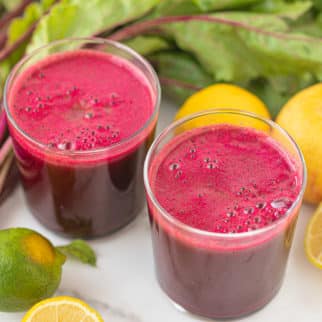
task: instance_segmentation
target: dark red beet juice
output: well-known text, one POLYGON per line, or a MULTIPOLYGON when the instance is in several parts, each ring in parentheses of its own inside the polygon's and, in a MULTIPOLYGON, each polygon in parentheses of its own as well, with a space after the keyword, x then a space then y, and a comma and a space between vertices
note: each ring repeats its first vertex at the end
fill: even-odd
POLYGON ((157 118, 158 100, 158 83, 152 69, 138 56, 129 51, 122 55, 127 49, 113 43, 100 41, 100 45, 112 50, 113 54, 91 49, 83 49, 52 54, 21 70, 8 81, 6 98, 10 132, 13 139, 15 151, 28 204, 32 212, 40 222, 52 230, 72 236, 94 237, 115 231, 132 220, 141 208, 144 198, 142 168, 147 149, 152 141, 157 118))
POLYGON ((298 211, 299 205, 298 199, 303 183, 301 164, 268 134, 251 128, 225 124, 216 124, 183 132, 172 129, 175 135, 162 145, 160 137, 151 149, 146 166, 146 185, 157 276, 163 290, 176 304, 193 313, 212 318, 230 318, 248 314, 262 307, 276 294, 282 282, 298 211))

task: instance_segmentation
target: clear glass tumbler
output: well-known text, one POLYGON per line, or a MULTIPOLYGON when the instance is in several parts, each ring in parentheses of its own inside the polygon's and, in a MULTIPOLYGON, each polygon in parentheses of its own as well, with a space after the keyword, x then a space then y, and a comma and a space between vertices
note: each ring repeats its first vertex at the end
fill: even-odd
MULTIPOLYGON (((147 61, 131 49, 119 43, 99 38, 67 39, 55 42, 38 49, 20 61, 13 70, 7 80, 4 93, 4 104, 11 136, 28 206, 33 214, 40 222, 53 231, 70 236, 79 236, 89 238, 108 234, 122 227, 131 221, 143 207, 144 203, 143 168, 144 158, 153 139, 159 111, 160 97, 160 87, 156 73, 147 61), (21 81, 21 75, 25 78, 39 69, 45 61, 54 63, 60 55, 72 54, 75 50, 82 55, 94 52, 98 55, 108 55, 119 62, 140 76, 143 82, 135 86, 144 86, 149 89, 152 103, 152 111, 143 125, 127 137, 105 147, 85 149, 73 149, 65 143, 63 147, 44 144, 22 128, 17 122, 18 112, 13 113, 14 107, 12 103, 16 94, 15 88, 21 81)), ((73 88, 67 91, 64 87, 64 75, 72 72, 68 69, 60 75, 61 84, 57 83, 54 88, 55 96, 35 97, 44 113, 51 113, 51 108, 65 99, 66 101, 80 89, 73 88)), ((98 100, 91 99, 89 103, 81 101, 72 107, 73 111, 66 118, 70 118, 72 122, 85 122, 93 115, 86 112, 85 117, 78 115, 89 107, 96 113, 98 100)), ((97 137, 102 141, 109 127, 97 126, 97 137)), ((35 117, 29 120, 29 128, 37 127, 41 130, 41 122, 35 117)), ((133 104, 129 101, 129 108, 122 117, 129 122, 133 104)), ((48 76, 48 79, 39 73, 39 78, 44 78, 43 86, 53 87, 48 76)), ((114 106, 113 99, 116 94, 111 93, 111 103, 106 104, 106 113, 114 106)), ((111 84, 120 82, 118 74, 113 76, 111 84)), ((127 84, 124 80, 118 88, 126 88, 127 84)), ((106 140, 111 135, 112 140, 114 134, 106 134, 106 140)), ((132 98, 138 93, 132 90, 132 98)), ((96 85, 86 84, 95 89, 96 85)), ((28 95, 32 98, 33 93, 29 91, 28 95)), ((144 100, 142 104, 151 104, 144 100)), ((78 73, 74 71, 76 79, 78 73)), ((30 82, 34 81, 30 75, 30 82)), ((97 81, 104 82, 104 78, 97 81)), ((119 68, 119 73, 124 70, 119 68)), ((21 117, 27 117, 23 113, 21 117)))
MULTIPOLYGON (((306 183, 306 169, 302 154, 295 142, 285 131, 274 122, 246 112, 227 110, 213 110, 198 114, 179 120, 165 129, 154 142, 149 151, 145 162, 144 177, 152 235, 156 274, 161 288, 176 305, 192 313, 211 318, 235 318, 249 314, 261 308, 272 299, 279 289, 282 283, 296 223, 306 183), (153 181, 158 167, 154 163, 155 159, 159 156, 163 149, 192 128, 228 123, 258 130, 266 133, 278 142, 282 151, 286 153, 295 161, 300 180, 300 190, 294 202, 286 213, 275 221, 263 227, 252 231, 232 233, 218 233, 201 230, 185 224, 174 217, 162 207, 155 195, 153 181)), ((173 194, 182 194, 184 199, 184 190, 181 186, 181 190, 173 191, 173 194)), ((176 149, 176 145, 171 145, 172 149, 176 149)), ((160 187, 164 189, 171 189, 168 187, 160 187)))

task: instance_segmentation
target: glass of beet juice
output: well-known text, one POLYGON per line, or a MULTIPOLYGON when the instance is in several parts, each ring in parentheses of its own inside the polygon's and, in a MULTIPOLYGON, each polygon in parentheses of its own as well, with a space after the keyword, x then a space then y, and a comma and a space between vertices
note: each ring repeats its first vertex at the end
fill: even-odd
POLYGON ((144 176, 152 234, 156 272, 161 288, 176 305, 192 313, 211 318, 235 318, 249 314, 261 308, 272 299, 281 286, 297 218, 301 204, 306 181, 306 168, 301 152, 295 143, 283 129, 273 122, 245 112, 228 110, 214 110, 194 115, 178 121, 163 131, 150 148, 145 163, 144 176))
POLYGON ((7 80, 4 96, 4 103, 17 161, 28 205, 34 216, 49 229, 69 236, 96 237, 110 233, 129 223, 144 205, 143 170, 144 158, 154 135, 158 114, 160 98, 160 87, 156 74, 147 61, 129 48, 118 43, 98 38, 90 39, 68 39, 50 44, 37 50, 17 64, 7 80))

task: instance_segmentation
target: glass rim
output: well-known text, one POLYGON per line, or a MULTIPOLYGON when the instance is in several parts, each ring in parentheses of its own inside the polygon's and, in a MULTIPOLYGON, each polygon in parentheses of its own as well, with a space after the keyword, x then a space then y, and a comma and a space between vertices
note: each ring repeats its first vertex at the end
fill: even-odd
POLYGON ((53 155, 70 156, 86 156, 89 154, 99 154, 107 152, 123 146, 132 141, 136 137, 145 131, 151 125, 158 115, 161 101, 161 86, 156 72, 150 63, 141 55, 131 48, 119 42, 99 37, 71 37, 53 41, 34 50, 30 53, 22 58, 13 68, 6 79, 3 92, 3 107, 9 122, 22 137, 37 147, 37 148, 53 155), (52 148, 45 144, 38 141, 31 136, 18 125, 11 113, 8 102, 8 93, 12 84, 20 69, 31 59, 44 50, 50 48, 66 43, 70 43, 72 42, 77 42, 90 44, 105 45, 110 46, 127 54, 142 64, 152 79, 152 82, 144 75, 150 85, 154 85, 156 90, 155 100, 153 108, 153 112, 143 126, 137 130, 128 137, 118 142, 106 147, 99 148, 88 150, 82 150, 76 151, 66 150, 62 151, 52 148))
POLYGON ((236 109, 216 108, 193 114, 182 118, 172 123, 163 130, 156 138, 150 147, 145 160, 144 167, 144 183, 147 195, 163 218, 164 218, 171 224, 181 229, 186 232, 203 237, 211 237, 226 240, 235 240, 239 238, 246 238, 261 235, 272 230, 281 225, 289 218, 301 201, 305 191, 307 180, 307 171, 304 157, 298 145, 286 130, 273 121, 265 118, 254 113, 236 109), (199 117, 209 115, 209 114, 214 115, 218 114, 221 115, 229 114, 240 115, 258 120, 281 132, 289 141, 295 149, 298 157, 302 166, 302 181, 300 191, 291 206, 284 215, 277 220, 261 228, 252 231, 233 233, 222 233, 207 231, 187 225, 174 217, 166 210, 160 204, 152 190, 149 177, 149 167, 151 162, 152 154, 157 147, 167 134, 181 125, 189 121, 199 117))

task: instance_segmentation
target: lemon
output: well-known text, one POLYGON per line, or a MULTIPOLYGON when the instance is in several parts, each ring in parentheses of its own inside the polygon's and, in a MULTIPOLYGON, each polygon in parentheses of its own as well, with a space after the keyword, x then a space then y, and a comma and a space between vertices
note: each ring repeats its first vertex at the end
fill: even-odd
POLYGON ((309 260, 318 268, 322 269, 322 202, 309 222, 306 233, 305 240, 305 248, 306 254, 309 260))
POLYGON ((321 165, 322 155, 322 142, 321 138, 322 130, 322 83, 319 83, 303 90, 291 98, 281 110, 277 117, 276 122, 289 132, 301 149, 306 162, 308 173, 308 180, 304 198, 305 201, 316 204, 322 201, 322 169, 321 165))
POLYGON ((31 230, 23 228, 14 228, 0 231, 0 311, 12 312, 15 311, 22 311, 28 309, 37 302, 52 295, 56 290, 60 282, 62 269, 61 268, 65 261, 65 256, 59 250, 55 249, 49 241, 39 234, 31 230))
MULTIPOLYGON (((177 113, 175 119, 177 120, 192 114, 212 109, 226 109, 241 110, 253 113, 266 118, 270 118, 270 115, 266 106, 258 97, 244 89, 235 85, 230 84, 218 83, 205 88, 197 92, 187 99, 177 113)), ((254 120, 247 119, 248 124, 240 124, 244 118, 232 115, 219 117, 213 117, 209 115, 207 117, 199 118, 189 122, 186 127, 190 128, 208 125, 216 123, 228 123, 252 126, 256 128, 262 128, 264 123, 254 120)))
POLYGON ((48 299, 43 301, 42 301, 30 309, 22 320, 22 322, 65 322, 104 322, 100 314, 84 302, 78 299, 65 296, 48 299))

